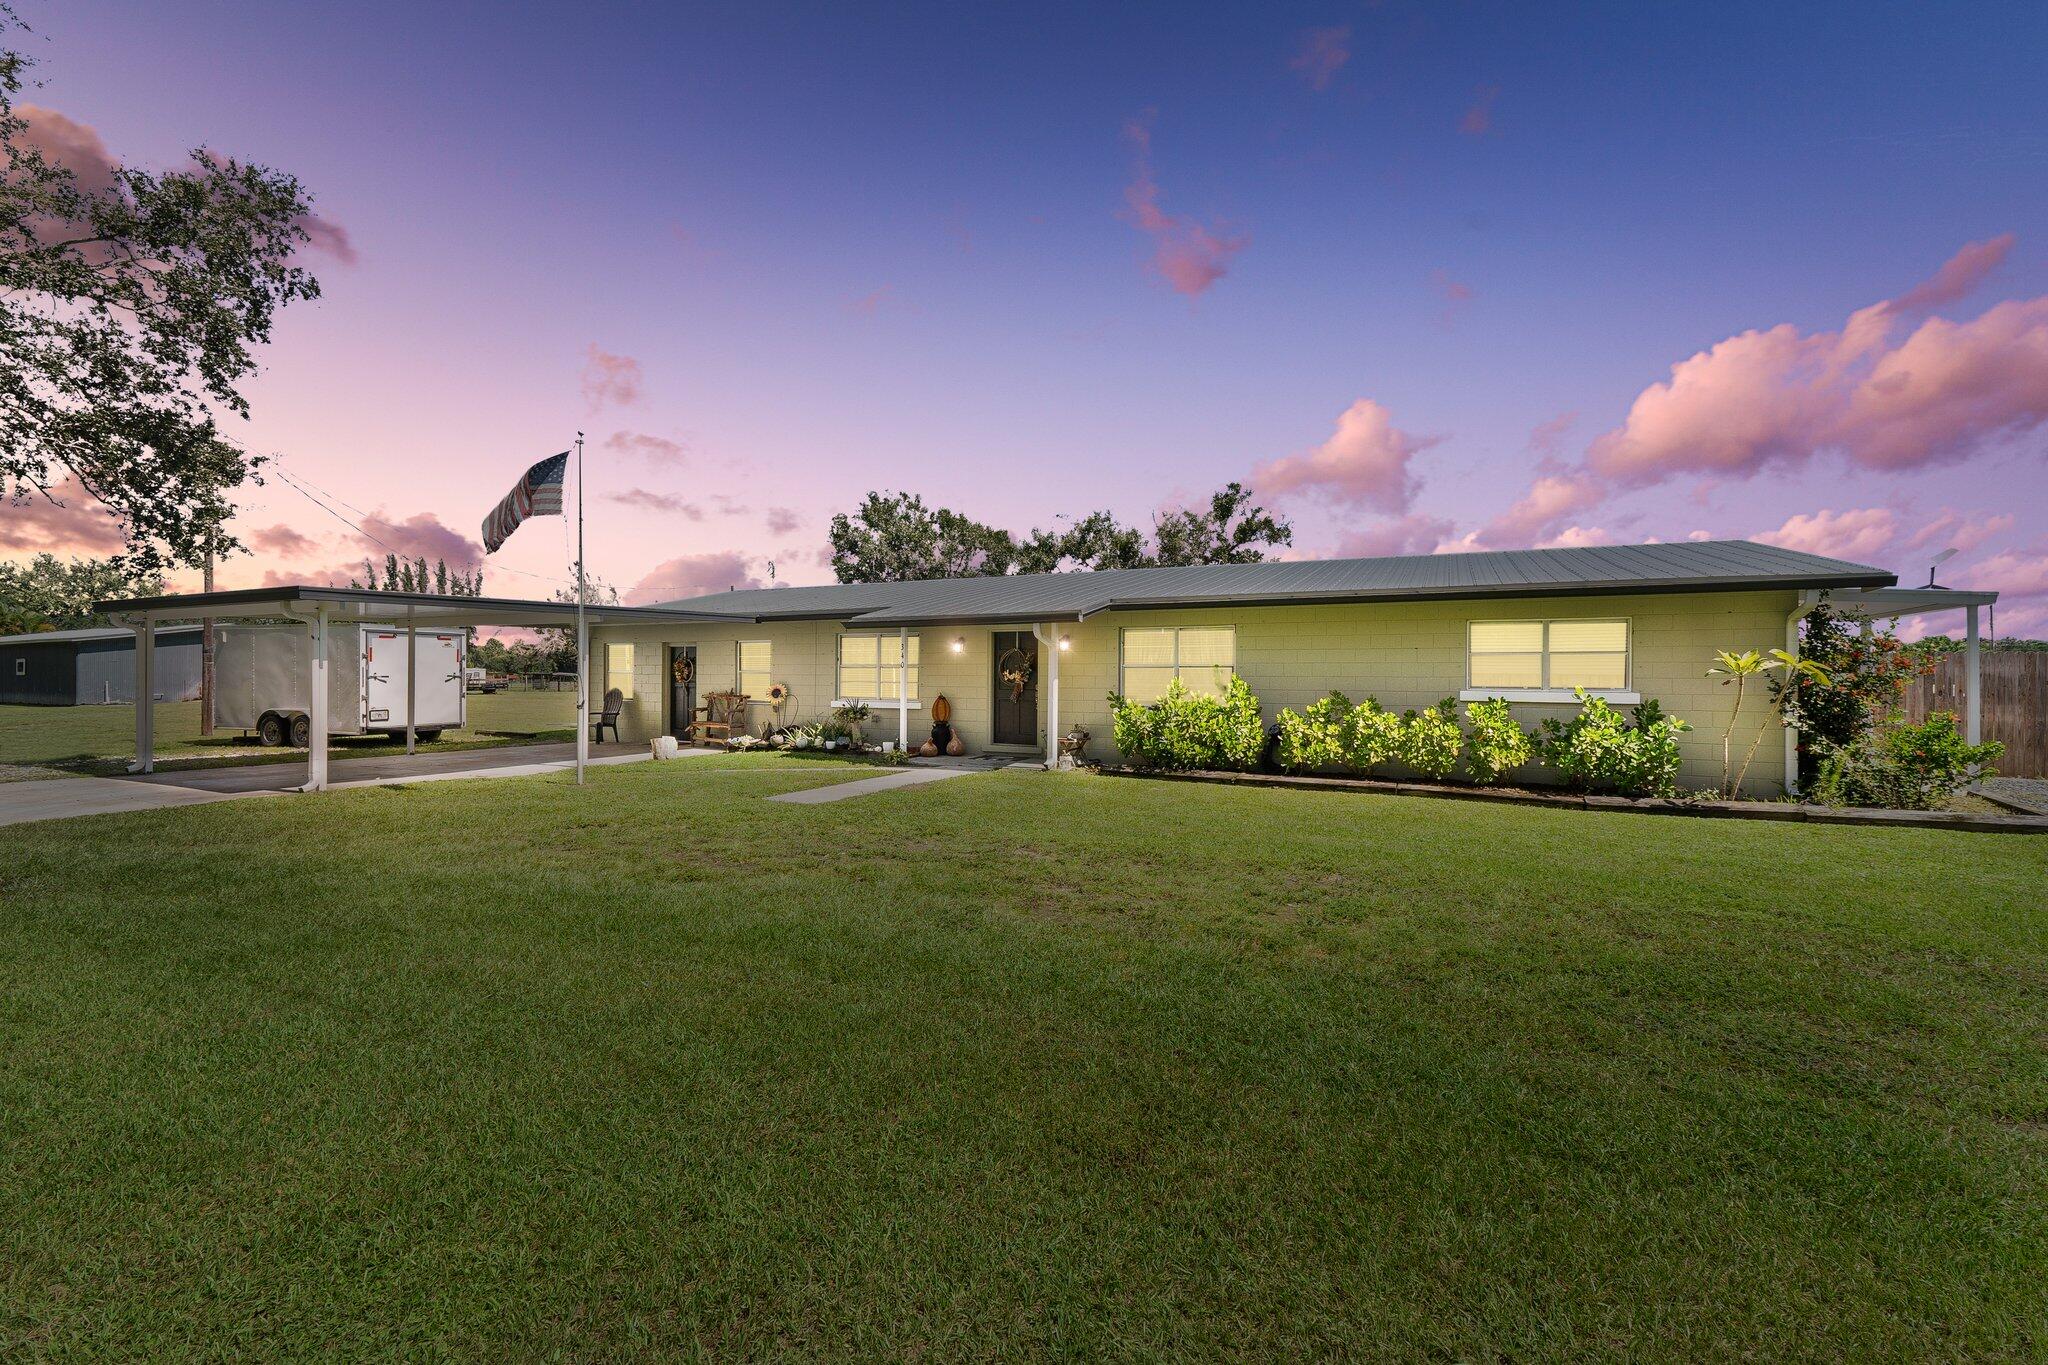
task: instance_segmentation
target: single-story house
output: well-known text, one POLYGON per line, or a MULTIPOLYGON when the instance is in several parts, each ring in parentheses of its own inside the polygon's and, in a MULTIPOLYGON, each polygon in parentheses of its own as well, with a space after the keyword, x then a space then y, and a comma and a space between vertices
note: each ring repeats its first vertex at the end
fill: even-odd
MULTIPOLYGON (((135 701, 135 632, 117 627, 65 630, 0 637, 0 703, 56 706, 131 703, 135 701)), ((157 629, 153 689, 159 702, 197 699, 200 687, 202 627, 193 625, 157 629)))
MULTIPOLYGON (((1444 699, 1507 698, 1526 725, 1573 712, 1575 686, 1625 706, 1651 697, 1695 727, 1683 739, 1682 785, 1713 787, 1735 692, 1706 675, 1717 651, 1796 647, 1798 619, 1826 592, 1889 588, 1896 575, 1879 568, 1742 540, 1503 552, 1197 566, 730 591, 662 606, 730 621, 607 625, 593 631, 592 705, 611 687, 623 692, 622 738, 680 735, 706 692, 735 690, 749 695, 752 731, 823 717, 845 700, 869 704, 869 738, 925 740, 930 703, 943 693, 969 750, 1049 755, 1058 736, 1077 724, 1091 732, 1090 757, 1112 759, 1110 693, 1151 701, 1174 679, 1210 692, 1241 675, 1261 700, 1267 720, 1337 690, 1400 710, 1444 699), (773 681, 794 693, 778 714, 764 700, 773 681)), ((1782 791, 1789 765, 1766 743, 1749 782, 1759 795, 1782 791)), ((1738 753, 1769 723, 1767 698, 1753 694, 1745 704, 1738 753)))

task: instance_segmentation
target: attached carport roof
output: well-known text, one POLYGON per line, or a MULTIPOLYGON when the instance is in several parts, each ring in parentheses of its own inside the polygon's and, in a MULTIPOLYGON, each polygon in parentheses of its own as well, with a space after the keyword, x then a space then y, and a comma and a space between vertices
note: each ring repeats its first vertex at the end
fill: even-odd
MULTIPOLYGON (((322 611, 331 621, 411 622, 420 627, 510 626, 515 627, 570 626, 576 622, 575 604, 552 601, 389 592, 321 586, 278 586, 264 588, 111 600, 96 603, 94 609, 131 625, 212 618, 308 617, 322 611)), ((590 625, 644 624, 733 620, 729 614, 670 607, 635 607, 589 604, 583 610, 590 625)))

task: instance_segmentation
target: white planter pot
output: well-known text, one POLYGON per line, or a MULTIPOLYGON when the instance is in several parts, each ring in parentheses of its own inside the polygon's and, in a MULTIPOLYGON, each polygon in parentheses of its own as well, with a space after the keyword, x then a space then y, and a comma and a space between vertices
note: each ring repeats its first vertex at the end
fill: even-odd
POLYGON ((674 736, 662 735, 654 738, 651 743, 652 756, 656 760, 672 759, 678 757, 680 745, 674 736))

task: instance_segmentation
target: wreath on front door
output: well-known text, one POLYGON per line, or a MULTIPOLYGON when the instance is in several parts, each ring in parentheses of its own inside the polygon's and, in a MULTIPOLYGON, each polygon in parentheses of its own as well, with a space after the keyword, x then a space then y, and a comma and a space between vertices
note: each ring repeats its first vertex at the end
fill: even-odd
POLYGON ((1012 701, 1020 701, 1024 689, 1032 683, 1035 673, 1036 655, 1013 647, 999 659, 997 667, 999 680, 1012 687, 1012 701))
POLYGON ((693 683, 695 672, 695 660, 687 655, 681 655, 674 660, 672 667, 675 683, 680 686, 687 687, 693 683))

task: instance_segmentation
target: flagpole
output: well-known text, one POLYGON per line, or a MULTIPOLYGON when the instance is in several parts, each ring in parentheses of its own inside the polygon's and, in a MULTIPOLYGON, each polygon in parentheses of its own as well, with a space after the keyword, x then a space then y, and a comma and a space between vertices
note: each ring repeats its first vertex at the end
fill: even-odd
POLYGON ((584 470, 583 457, 584 435, 580 430, 576 436, 577 476, 577 575, 576 580, 577 610, 578 691, 577 714, 578 723, 576 772, 578 786, 584 785, 589 733, 589 644, 585 616, 586 584, 583 501, 584 470))

